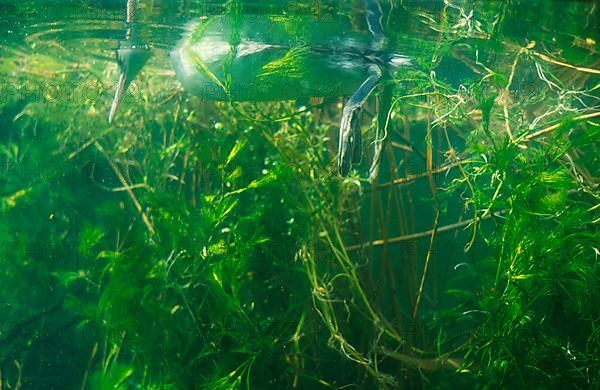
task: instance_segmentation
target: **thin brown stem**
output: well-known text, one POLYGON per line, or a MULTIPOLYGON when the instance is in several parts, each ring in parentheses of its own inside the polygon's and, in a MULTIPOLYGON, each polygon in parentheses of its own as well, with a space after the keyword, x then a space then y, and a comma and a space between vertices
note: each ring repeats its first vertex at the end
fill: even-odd
POLYGON ((140 214, 143 221, 151 235, 155 235, 155 230, 147 215, 145 213, 140 203, 132 189, 132 185, 125 178, 120 171, 120 170, 113 160, 107 153, 100 143, 96 141, 94 144, 97 149, 104 155, 106 159, 132 200, 136 209, 140 214))
MULTIPOLYGON (((361 244, 346 247, 346 251, 354 251, 362 249, 366 247, 374 247, 384 245, 385 241, 388 244, 393 244, 402 242, 415 240, 421 238, 431 236, 434 230, 430 228, 430 230, 401 236, 387 239, 386 241, 382 240, 376 240, 361 244)), ((437 234, 451 231, 468 226, 474 223, 476 219, 474 218, 443 226, 437 229, 437 234)), ((478 221, 490 218, 493 215, 488 215, 488 218, 477 218, 478 221)))

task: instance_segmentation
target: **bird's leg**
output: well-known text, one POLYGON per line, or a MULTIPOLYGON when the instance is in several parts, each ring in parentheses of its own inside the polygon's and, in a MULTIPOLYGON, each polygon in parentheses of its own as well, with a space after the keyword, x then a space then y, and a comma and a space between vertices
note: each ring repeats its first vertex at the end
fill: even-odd
POLYGON ((359 123, 357 118, 358 113, 365 103, 367 99, 378 83, 382 76, 382 71, 377 65, 373 64, 369 66, 369 76, 349 99, 343 109, 339 135, 338 158, 338 166, 339 172, 342 176, 346 176, 349 172, 353 163, 360 159, 356 158, 357 150, 356 146, 360 147, 362 137, 359 123))
POLYGON ((377 50, 381 50, 384 44, 385 38, 382 21, 383 17, 383 12, 378 0, 365 0, 366 18, 368 28, 370 32, 374 37, 374 41, 371 48, 377 50))
POLYGON ((391 104, 393 91, 393 84, 388 84, 384 86, 382 94, 378 98, 378 114, 375 139, 374 142, 374 154, 371 166, 369 172, 369 179, 371 182, 375 180, 378 175, 379 169, 379 165, 383 148, 384 142, 387 137, 387 123, 389 112, 391 108, 391 104))
POLYGON ((351 140, 351 147, 352 151, 351 158, 351 165, 360 164, 362 157, 362 132, 360 127, 360 123, 359 114, 362 109, 358 109, 352 119, 351 124, 351 129, 352 133, 351 140))
MULTIPOLYGON (((375 141, 374 142, 374 154, 372 163, 369 172, 369 178, 372 182, 378 176, 379 162, 381 157, 381 153, 383 149, 383 141, 386 137, 385 131, 385 127, 387 120, 387 116, 391 103, 391 99, 393 86, 389 85, 384 88, 383 94, 378 101, 378 114, 375 141), (382 128, 384 134, 382 135, 382 128)), ((380 4, 378 0, 365 0, 366 18, 367 24, 370 32, 373 36, 373 40, 370 47, 375 50, 381 50, 384 48, 386 39, 384 33, 383 22, 383 12, 380 4)))

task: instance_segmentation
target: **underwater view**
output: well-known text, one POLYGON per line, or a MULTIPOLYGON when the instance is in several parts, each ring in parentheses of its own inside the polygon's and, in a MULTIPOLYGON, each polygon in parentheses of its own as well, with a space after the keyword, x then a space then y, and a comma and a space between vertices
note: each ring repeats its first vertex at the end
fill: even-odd
POLYGON ((437 0, 211 0, 0 0, 0 389, 600 389, 600 1, 532 0, 483 1, 437 0))

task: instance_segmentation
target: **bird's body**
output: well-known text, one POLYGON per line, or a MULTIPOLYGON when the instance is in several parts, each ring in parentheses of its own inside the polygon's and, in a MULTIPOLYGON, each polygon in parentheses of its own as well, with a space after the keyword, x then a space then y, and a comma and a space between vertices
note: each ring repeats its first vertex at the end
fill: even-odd
MULTIPOLYGON (((377 0, 365 0, 366 29, 361 30, 356 28, 347 15, 325 21, 318 15, 305 14, 301 15, 249 14, 231 12, 199 18, 189 23, 183 36, 170 55, 179 80, 186 90, 207 100, 228 101, 268 101, 291 100, 314 97, 335 97, 350 96, 343 109, 339 135, 338 165, 340 174, 347 175, 353 164, 360 162, 362 138, 358 114, 369 96, 383 78, 392 74, 398 67, 410 64, 408 57, 388 51, 381 21, 382 12, 377 0)), ((109 117, 112 121, 126 88, 149 57, 147 48, 137 44, 133 51, 128 43, 122 44, 117 54, 121 75, 109 117)), ((371 178, 376 174, 382 139, 378 133, 375 145, 375 155, 371 170, 371 178)), ((128 36, 132 36, 134 11, 128 13, 128 36)), ((128 3, 128 9, 134 4, 128 3)))
POLYGON ((355 92, 371 72, 370 65, 375 64, 392 69, 409 61, 405 57, 390 54, 382 50, 375 50, 369 47, 371 36, 367 33, 353 32, 350 25, 339 22, 332 22, 322 25, 308 17, 296 18, 286 21, 275 21, 268 16, 235 20, 233 16, 224 15, 194 22, 189 25, 187 32, 171 55, 178 78, 189 92, 210 100, 254 101, 285 100, 313 97, 333 97, 348 96, 355 92))

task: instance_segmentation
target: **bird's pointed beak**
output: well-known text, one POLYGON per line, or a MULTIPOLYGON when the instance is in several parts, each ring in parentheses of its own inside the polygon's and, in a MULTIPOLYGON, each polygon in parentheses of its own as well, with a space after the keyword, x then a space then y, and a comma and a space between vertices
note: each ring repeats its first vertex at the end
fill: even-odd
POLYGON ((122 42, 117 52, 117 60, 119 67, 119 80, 117 84, 108 120, 111 124, 122 101, 129 84, 133 81, 150 57, 150 49, 145 45, 135 45, 128 41, 122 42))
POLYGON ((113 121, 114 117, 121 102, 128 84, 126 78, 125 73, 120 73, 119 81, 118 82, 110 111, 108 120, 109 124, 113 121))

